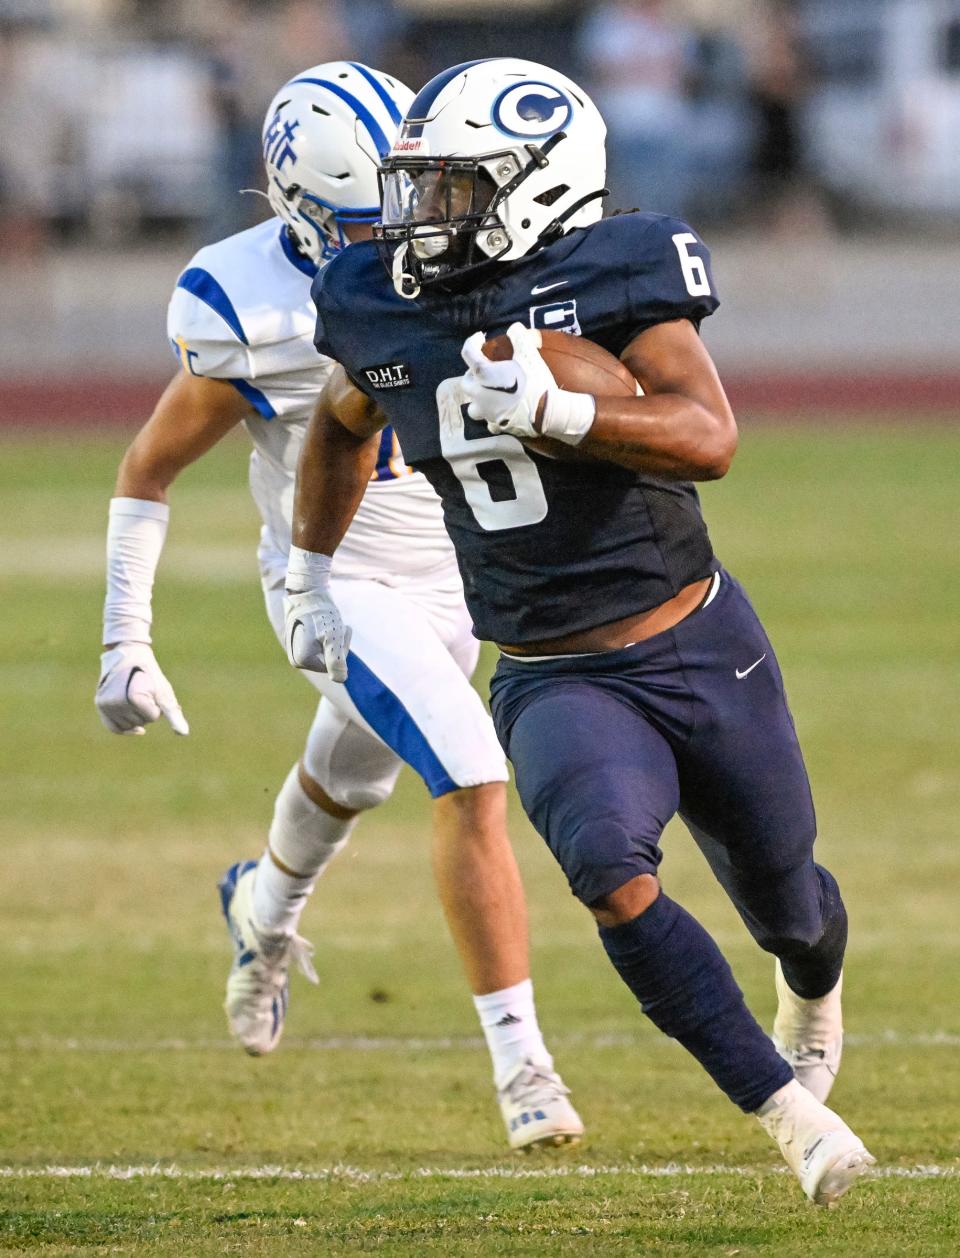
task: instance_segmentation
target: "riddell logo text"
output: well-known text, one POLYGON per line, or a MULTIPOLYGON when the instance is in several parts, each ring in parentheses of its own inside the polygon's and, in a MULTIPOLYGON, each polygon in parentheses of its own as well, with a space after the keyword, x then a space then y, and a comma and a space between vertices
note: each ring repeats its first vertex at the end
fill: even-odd
POLYGON ((393 363, 364 369, 364 374, 372 388, 380 390, 386 390, 404 387, 409 387, 411 383, 409 367, 403 363, 393 363))
POLYGON ((423 139, 403 139, 396 142, 394 146, 394 152, 414 152, 418 151, 423 147, 424 143, 423 139))

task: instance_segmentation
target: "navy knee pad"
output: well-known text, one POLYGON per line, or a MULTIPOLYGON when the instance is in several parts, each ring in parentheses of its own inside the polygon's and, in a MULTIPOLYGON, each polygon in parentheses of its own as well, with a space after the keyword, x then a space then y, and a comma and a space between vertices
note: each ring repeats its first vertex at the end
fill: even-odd
POLYGON ((838 885, 832 875, 824 867, 814 866, 820 888, 820 935, 807 946, 779 954, 784 975, 791 990, 804 999, 817 999, 833 989, 839 980, 847 944, 848 922, 846 911, 838 885))
POLYGON ((779 958, 789 987, 804 999, 816 999, 833 989, 840 976, 847 940, 847 915, 836 881, 828 871, 810 861, 777 881, 767 892, 768 902, 761 914, 755 897, 752 913, 743 915, 758 946, 779 958))

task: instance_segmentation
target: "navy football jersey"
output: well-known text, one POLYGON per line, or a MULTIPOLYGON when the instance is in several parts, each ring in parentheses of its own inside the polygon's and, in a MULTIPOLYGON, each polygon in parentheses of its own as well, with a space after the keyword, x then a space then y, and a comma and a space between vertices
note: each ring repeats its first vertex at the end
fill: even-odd
POLYGON ((484 424, 469 420, 459 380, 465 370, 460 351, 465 337, 478 330, 497 336, 515 321, 537 328, 581 334, 618 356, 644 328, 683 317, 697 323, 717 307, 706 247, 684 222, 658 215, 636 213, 613 217, 571 233, 531 256, 492 268, 490 279, 458 296, 426 289, 413 301, 398 296, 372 242, 352 245, 320 272, 312 290, 318 313, 316 349, 340 362, 354 383, 377 403, 397 433, 407 461, 427 476, 442 500, 446 526, 454 544, 477 636, 505 643, 537 642, 606 623, 655 607, 693 581, 711 575, 716 565, 693 485, 662 480, 603 462, 561 462, 534 452, 510 435, 492 435, 484 424))

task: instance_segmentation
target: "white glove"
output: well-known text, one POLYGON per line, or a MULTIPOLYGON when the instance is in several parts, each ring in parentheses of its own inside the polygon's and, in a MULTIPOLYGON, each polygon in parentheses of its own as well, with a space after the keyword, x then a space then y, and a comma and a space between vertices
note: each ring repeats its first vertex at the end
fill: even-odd
POLYGON ((126 641, 101 654, 101 676, 95 696, 95 703, 101 720, 109 731, 119 734, 144 735, 146 724, 157 721, 162 715, 166 717, 174 733, 185 736, 189 734, 189 727, 171 685, 159 667, 151 647, 144 643, 126 641))
POLYGON ((469 403, 467 412, 470 418, 485 422, 492 434, 504 433, 523 438, 540 436, 540 431, 534 426, 540 401, 548 391, 557 389, 556 381, 540 354, 540 335, 518 322, 508 328, 507 335, 513 347, 513 359, 492 362, 483 354, 484 334, 478 331, 466 340, 462 349, 462 356, 469 369, 461 379, 463 392, 469 403))
POLYGON ((290 553, 284 602, 284 646, 290 663, 296 668, 328 674, 333 682, 346 682, 348 672, 347 659, 352 630, 344 624, 329 589, 332 558, 293 546, 290 553))

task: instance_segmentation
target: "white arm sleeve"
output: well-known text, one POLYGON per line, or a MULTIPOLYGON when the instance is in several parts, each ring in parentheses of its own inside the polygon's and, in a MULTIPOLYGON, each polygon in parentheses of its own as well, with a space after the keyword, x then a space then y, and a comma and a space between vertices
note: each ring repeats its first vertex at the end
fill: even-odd
POLYGON ((169 516, 169 506, 164 503, 133 498, 119 497, 111 499, 107 537, 107 588, 102 641, 104 645, 122 642, 151 643, 152 591, 155 574, 164 543, 169 516))

